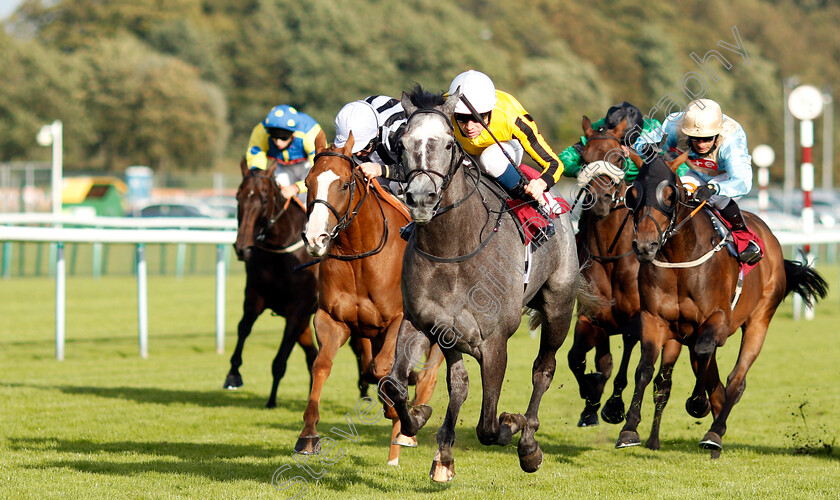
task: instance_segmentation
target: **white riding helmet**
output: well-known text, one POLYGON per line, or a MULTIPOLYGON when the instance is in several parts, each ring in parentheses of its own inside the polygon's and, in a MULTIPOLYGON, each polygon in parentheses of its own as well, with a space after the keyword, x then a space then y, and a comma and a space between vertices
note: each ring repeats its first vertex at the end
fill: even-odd
MULTIPOLYGON (((465 95, 478 113, 486 113, 492 111, 496 104, 497 97, 495 87, 492 80, 485 74, 481 72, 473 70, 469 70, 456 76, 451 83, 448 92, 452 96, 460 86, 461 95, 465 95)), ((467 114, 471 113, 469 109, 463 101, 459 100, 456 105, 454 113, 467 114)))
POLYGON ((687 107, 680 125, 680 131, 684 134, 690 137, 710 137, 715 136, 721 133, 723 126, 723 116, 720 105, 711 99, 700 99, 691 101, 687 107))
POLYGON ((347 104, 340 110, 335 119, 336 136, 334 142, 337 147, 343 147, 347 141, 351 130, 354 138, 354 143, 352 149, 352 155, 367 147, 371 140, 377 137, 379 133, 378 115, 370 104, 362 100, 357 100, 347 104))

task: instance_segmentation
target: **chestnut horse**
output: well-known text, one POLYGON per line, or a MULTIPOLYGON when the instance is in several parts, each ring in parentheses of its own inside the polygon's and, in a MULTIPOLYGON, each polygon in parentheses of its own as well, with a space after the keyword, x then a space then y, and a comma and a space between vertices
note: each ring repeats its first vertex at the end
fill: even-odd
MULTIPOLYGON (((636 386, 625 424, 616 443, 617 449, 640 444, 637 428, 641 418, 642 396, 652 377, 655 363, 666 341, 673 339, 688 347, 696 380, 693 391, 686 403, 688 414, 699 419, 712 411, 714 420, 698 446, 711 450, 712 459, 720 456, 727 418, 745 390, 747 373, 762 347, 770 321, 782 300, 792 292, 799 294, 807 305, 826 295, 827 284, 812 267, 784 259, 780 243, 762 220, 753 214, 744 212, 749 225, 765 243, 763 259, 743 277, 739 262, 728 252, 711 219, 691 202, 675 171, 687 158, 687 152, 669 164, 658 155, 640 168, 640 174, 626 194, 626 205, 633 209, 635 236, 633 247, 640 262, 639 283, 641 314, 641 356, 635 377, 636 386), (740 328, 743 332, 737 361, 724 386, 720 379, 715 352, 740 328)), ((659 422, 670 393, 670 384, 655 388, 655 416, 647 448, 659 449, 659 422)), ((673 364, 664 358, 661 371, 670 375, 673 364)))
MULTIPOLYGON (((309 253, 320 258, 320 298, 314 321, 317 337, 321 348, 313 365, 313 384, 304 417, 305 424, 295 447, 296 452, 304 454, 317 453, 319 438, 316 427, 319 420, 319 404, 323 385, 328 377, 337 351, 349 339, 370 339, 373 359, 366 371, 370 381, 377 382, 389 374, 394 358, 398 331, 403 318, 403 303, 401 289, 402 258, 406 243, 399 236, 399 229, 410 221, 408 214, 383 199, 387 194, 367 183, 362 173, 354 165, 351 155, 353 140, 352 132, 344 148, 326 145, 325 135, 322 131, 315 140, 316 152, 315 163, 305 180, 308 190, 308 220, 303 236, 309 253)), ((428 402, 433 392, 442 357, 436 347, 426 353, 434 362, 417 376, 417 401, 421 404, 428 402)), ((385 405, 385 415, 393 421, 388 465, 398 465, 400 446, 416 446, 416 439, 400 435, 400 420, 391 405, 385 405)))
POLYGON ((304 262, 307 256, 300 234, 307 218, 301 205, 284 198, 274 180, 274 173, 277 163, 273 161, 266 170, 249 170, 244 158, 240 164, 243 178, 236 195, 238 203, 238 231, 234 248, 238 258, 246 263, 246 280, 243 316, 238 325, 238 341, 230 361, 231 367, 224 384, 224 388, 235 389, 244 385, 239 369, 242 364, 242 350, 256 320, 266 308, 285 318, 284 336, 272 365, 273 382, 266 407, 274 409, 279 382, 285 373, 289 356, 296 340, 304 351, 311 377, 311 368, 318 351, 313 342, 309 321, 317 303, 317 270, 293 272, 294 267, 304 262))

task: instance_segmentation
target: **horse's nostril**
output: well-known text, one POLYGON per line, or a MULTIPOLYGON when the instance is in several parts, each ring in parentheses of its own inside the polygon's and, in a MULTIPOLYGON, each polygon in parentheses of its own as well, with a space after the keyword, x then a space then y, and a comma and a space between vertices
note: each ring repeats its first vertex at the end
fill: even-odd
POLYGON ((406 205, 410 207, 414 207, 415 205, 415 200, 413 195, 410 191, 405 194, 406 200, 406 205))

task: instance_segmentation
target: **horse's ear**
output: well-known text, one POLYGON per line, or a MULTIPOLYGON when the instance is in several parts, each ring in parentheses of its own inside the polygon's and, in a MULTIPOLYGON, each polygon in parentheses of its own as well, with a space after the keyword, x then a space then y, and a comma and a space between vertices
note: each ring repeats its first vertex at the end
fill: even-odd
POLYGON ((644 162, 643 161, 640 155, 639 155, 635 152, 633 148, 628 148, 628 153, 631 159, 638 169, 642 169, 641 168, 644 162))
POLYGON ((401 98, 401 103, 405 111, 406 116, 410 116, 417 108, 411 101, 410 95, 403 90, 401 98))
POLYGON ((592 128, 592 124, 590 119, 585 115, 583 115, 582 120, 582 127, 584 134, 587 138, 591 137, 595 133, 592 128))
POLYGON ((352 155, 352 149, 355 141, 354 138, 353 133, 351 130, 348 135, 348 138, 345 145, 343 149, 343 153, 348 156, 352 155))
POLYGON ((461 96, 460 85, 453 94, 449 95, 442 108, 442 111, 449 117, 453 116, 456 106, 461 96))
POLYGON ((273 159, 267 163, 266 168, 266 174, 270 179, 273 175, 275 170, 278 164, 277 160, 273 159))
POLYGON ((314 146, 315 144, 315 150, 316 154, 326 149, 326 136, 324 131, 320 130, 315 139, 314 146))
POLYGON ((676 172, 679 166, 680 166, 687 161, 689 155, 689 151, 687 150, 675 159, 669 162, 667 160, 666 163, 672 171, 676 172))
POLYGON ((246 158, 243 156, 240 163, 240 167, 242 174, 243 178, 246 177, 249 171, 249 168, 247 164, 246 158))
POLYGON ((615 128, 609 130, 611 134, 620 139, 622 139, 625 131, 627 127, 627 121, 625 117, 615 128))

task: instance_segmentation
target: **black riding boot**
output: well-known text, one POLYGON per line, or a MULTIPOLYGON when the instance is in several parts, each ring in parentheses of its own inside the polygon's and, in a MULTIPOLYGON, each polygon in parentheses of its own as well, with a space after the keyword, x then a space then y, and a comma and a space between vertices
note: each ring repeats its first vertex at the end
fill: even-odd
MULTIPOLYGON (((720 216, 727 221, 731 226, 731 231, 734 232, 748 230, 741 211, 734 200, 731 200, 728 205, 719 211, 720 216)), ((744 251, 740 252, 738 257, 741 262, 748 264, 756 264, 762 257, 760 247, 755 241, 751 240, 744 251)))

